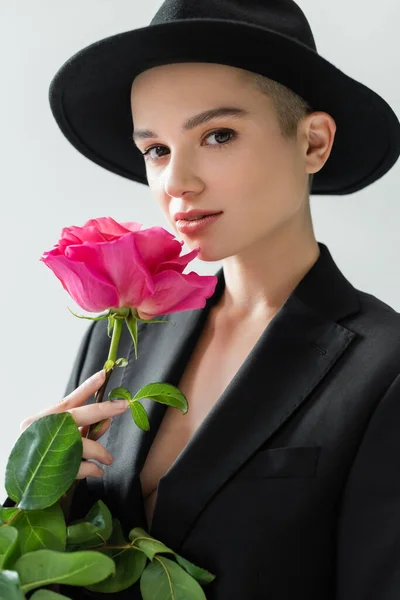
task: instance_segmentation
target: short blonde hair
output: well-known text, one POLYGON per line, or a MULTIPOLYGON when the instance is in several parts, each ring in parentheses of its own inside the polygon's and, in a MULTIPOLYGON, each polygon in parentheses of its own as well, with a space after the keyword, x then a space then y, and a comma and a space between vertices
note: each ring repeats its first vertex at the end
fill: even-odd
MULTIPOLYGON (((276 110, 281 131, 283 136, 287 138, 295 138, 297 133, 297 128, 299 123, 304 117, 313 112, 313 109, 309 103, 291 89, 278 82, 268 78, 260 74, 249 71, 243 71, 245 77, 251 83, 262 93, 268 96, 271 100, 276 110)), ((314 176, 312 173, 309 177, 309 190, 311 191, 314 176)))

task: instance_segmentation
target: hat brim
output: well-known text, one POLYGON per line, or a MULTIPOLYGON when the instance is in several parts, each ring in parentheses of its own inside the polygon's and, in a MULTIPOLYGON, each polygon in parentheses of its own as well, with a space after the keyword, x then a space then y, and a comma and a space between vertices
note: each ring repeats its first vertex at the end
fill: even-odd
POLYGON ((335 119, 337 129, 330 157, 322 169, 314 177, 312 194, 335 195, 349 194, 362 189, 383 176, 396 162, 400 153, 400 122, 391 107, 375 92, 347 75, 317 53, 301 43, 270 30, 245 23, 216 19, 187 19, 135 29, 111 36, 83 48, 64 63, 50 83, 49 100, 52 113, 63 134, 79 152, 102 167, 128 179, 148 185, 144 158, 132 141, 133 126, 130 99, 132 81, 140 73, 153 66, 177 62, 205 62, 225 64, 256 72, 284 84, 309 102, 315 111, 326 111, 335 119))

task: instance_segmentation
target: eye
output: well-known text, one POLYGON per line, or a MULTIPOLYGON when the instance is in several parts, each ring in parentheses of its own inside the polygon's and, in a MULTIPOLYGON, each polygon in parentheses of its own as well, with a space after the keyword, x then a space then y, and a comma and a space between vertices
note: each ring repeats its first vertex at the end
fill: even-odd
MULTIPOLYGON (((206 135, 204 139, 206 139, 212 136, 220 136, 224 137, 228 136, 228 140, 221 143, 214 144, 210 144, 210 146, 219 147, 229 145, 227 144, 232 143, 237 136, 237 134, 234 130, 228 129, 218 129, 206 135)), ((167 147, 159 145, 154 145, 149 148, 142 154, 145 158, 145 160, 149 160, 155 161, 162 157, 159 156, 153 157, 150 155, 150 151, 159 149, 168 150, 167 147)))
POLYGON ((218 146, 225 145, 226 145, 235 139, 236 135, 236 132, 232 130, 228 129, 221 129, 213 132, 207 135, 206 138, 213 136, 217 136, 222 135, 222 137, 227 135, 230 136, 229 139, 221 144, 213 144, 218 146))

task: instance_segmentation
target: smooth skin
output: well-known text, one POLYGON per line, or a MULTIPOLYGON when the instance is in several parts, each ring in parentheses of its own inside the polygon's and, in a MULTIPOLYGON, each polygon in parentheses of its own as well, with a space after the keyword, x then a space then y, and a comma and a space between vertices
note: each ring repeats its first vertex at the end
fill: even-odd
POLYGON ((318 257, 319 249, 314 233, 309 202, 308 178, 323 168, 331 152, 336 130, 335 120, 327 112, 315 111, 299 122, 296 138, 288 139, 282 136, 277 114, 271 99, 248 83, 248 72, 226 65, 190 62, 161 65, 145 70, 134 79, 131 90, 131 107, 135 144, 143 155, 151 195, 155 198, 174 235, 186 243, 189 251, 199 247, 198 261, 223 261, 225 289, 218 306, 228 331, 238 325, 251 327, 253 323, 269 322, 318 257), (174 213, 192 209, 206 210, 223 213, 214 224, 200 232, 181 235, 174 220, 174 213), (183 123, 197 114, 220 107, 231 107, 248 112, 244 117, 220 116, 206 122, 195 121, 190 129, 183 128, 183 123))
POLYGON ((34 421, 42 416, 64 412, 69 412, 80 429, 83 445, 83 457, 87 461, 82 461, 76 479, 82 479, 89 476, 101 478, 105 471, 89 460, 94 459, 103 464, 111 464, 113 459, 110 453, 97 441, 109 428, 111 417, 123 413, 130 404, 126 401, 106 401, 83 406, 103 384, 105 377, 104 369, 100 375, 96 374, 86 380, 72 392, 55 404, 33 416, 26 419, 20 424, 21 433, 34 421), (91 424, 95 423, 106 419, 99 431, 94 435, 92 440, 85 437, 91 424))

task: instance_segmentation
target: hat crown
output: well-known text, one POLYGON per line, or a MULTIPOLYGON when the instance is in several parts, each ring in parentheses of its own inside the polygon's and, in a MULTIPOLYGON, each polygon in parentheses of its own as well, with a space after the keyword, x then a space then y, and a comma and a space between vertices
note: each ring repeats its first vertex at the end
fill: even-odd
POLYGON ((115 34, 91 44, 68 59, 56 73, 49 87, 49 99, 52 112, 64 135, 86 157, 112 172, 149 186, 143 155, 132 142, 131 82, 143 71, 158 65, 188 62, 224 64, 256 73, 281 83, 309 102, 315 111, 327 111, 337 122, 334 144, 328 161, 314 177, 312 194, 344 195, 358 191, 379 179, 393 166, 400 156, 400 123, 395 113, 383 98, 349 76, 317 53, 311 29, 302 11, 293 0, 164 0, 149 26, 115 34))
POLYGON ((317 50, 314 37, 307 19, 300 7, 292 0, 217 0, 165 0, 154 16, 150 24, 155 25, 168 23, 178 20, 201 19, 221 19, 225 21, 236 21, 268 29, 296 40, 312 49, 317 50))

